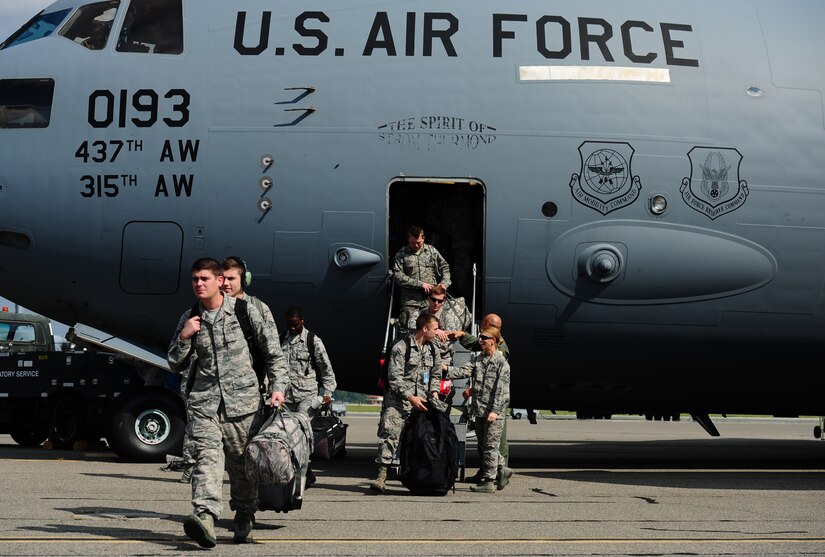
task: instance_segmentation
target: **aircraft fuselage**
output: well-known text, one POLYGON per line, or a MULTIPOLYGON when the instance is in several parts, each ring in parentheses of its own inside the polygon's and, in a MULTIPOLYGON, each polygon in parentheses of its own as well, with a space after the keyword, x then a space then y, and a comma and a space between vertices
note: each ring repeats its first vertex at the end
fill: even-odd
POLYGON ((0 191, 0 294, 60 321, 85 323, 165 352, 179 315, 192 304, 189 267, 196 258, 242 255, 255 277, 249 291, 269 303, 279 323, 287 306, 303 306, 308 327, 324 338, 343 389, 373 390, 390 298, 385 277, 408 224, 421 224, 466 273, 470 264, 456 261, 462 252, 479 268, 477 313, 498 312, 512 353, 513 399, 519 406, 623 412, 670 411, 823 414, 822 378, 807 364, 822 352, 825 218, 825 126, 822 22, 825 8, 813 0, 787 5, 773 1, 690 2, 561 2, 421 1, 404 3, 182 0, 182 47, 129 38, 127 1, 119 5, 104 46, 92 48, 62 35, 81 2, 62 0, 46 11, 70 10, 52 35, 0 49, 0 191), (36 89, 37 106, 20 108, 18 86, 36 89), (366 258, 340 264, 340 249, 366 258), (468 245, 457 246, 460 229, 473 233, 468 245))

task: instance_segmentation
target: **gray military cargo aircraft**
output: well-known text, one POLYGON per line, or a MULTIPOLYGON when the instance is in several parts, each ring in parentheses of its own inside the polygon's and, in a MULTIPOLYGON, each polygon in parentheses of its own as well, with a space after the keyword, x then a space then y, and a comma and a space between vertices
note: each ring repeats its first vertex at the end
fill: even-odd
POLYGON ((62 322, 87 324, 164 354, 180 313, 193 303, 188 267, 197 257, 242 254, 255 276, 251 291, 268 302, 278 318, 286 306, 303 305, 309 326, 322 335, 335 363, 341 389, 374 391, 390 300, 387 273, 409 225, 419 223, 453 266, 452 295, 474 300, 475 313, 498 312, 512 353, 512 400, 516 406, 575 410, 591 415, 625 412, 664 415, 687 413, 825 414, 825 381, 815 362, 825 347, 825 42, 820 31, 825 4, 814 0, 651 1, 473 1, 58 0, 4 42, 0 51, 0 294, 62 322))

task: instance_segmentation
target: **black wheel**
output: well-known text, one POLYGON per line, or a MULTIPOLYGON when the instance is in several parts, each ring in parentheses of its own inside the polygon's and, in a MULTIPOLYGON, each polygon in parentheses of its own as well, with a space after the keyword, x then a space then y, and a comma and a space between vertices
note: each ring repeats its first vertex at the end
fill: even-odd
POLYGON ((49 433, 49 439, 55 449, 62 450, 68 450, 73 448, 75 442, 83 439, 86 432, 85 407, 82 401, 76 398, 62 398, 55 406, 52 423, 49 433))
POLYGON ((26 447, 35 447, 39 446, 48 438, 49 432, 49 427, 45 424, 14 424, 10 432, 10 436, 18 445, 26 447))
POLYGON ((126 460, 149 462, 164 462, 166 454, 181 454, 186 418, 182 401, 170 391, 158 388, 147 388, 126 393, 114 401, 114 405, 107 431, 107 440, 113 451, 126 460))
POLYGON ((814 436, 815 438, 820 439, 822 434, 822 428, 818 425, 814 427, 814 432, 813 430, 814 436))

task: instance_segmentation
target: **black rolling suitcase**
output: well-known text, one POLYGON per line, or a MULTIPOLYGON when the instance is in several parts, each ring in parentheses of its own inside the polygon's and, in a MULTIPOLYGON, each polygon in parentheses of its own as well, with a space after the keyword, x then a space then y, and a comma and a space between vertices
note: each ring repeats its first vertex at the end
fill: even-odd
POLYGON ((258 510, 264 511, 268 510, 286 513, 292 510, 301 510, 303 499, 303 492, 301 487, 304 478, 298 479, 294 478, 289 483, 281 485, 273 484, 259 485, 258 493, 259 497, 258 510))
POLYGON ((312 419, 311 423, 312 427, 314 442, 314 449, 311 456, 316 459, 329 460, 337 456, 345 456, 346 452, 346 431, 349 424, 344 424, 340 418, 333 415, 327 407, 326 409, 312 419))

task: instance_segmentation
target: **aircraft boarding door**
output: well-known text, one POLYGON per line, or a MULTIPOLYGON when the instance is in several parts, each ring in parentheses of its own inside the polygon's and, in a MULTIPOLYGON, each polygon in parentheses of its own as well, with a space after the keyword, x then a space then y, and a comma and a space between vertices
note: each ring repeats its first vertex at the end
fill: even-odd
MULTIPOLYGON (((388 266, 391 273, 396 253, 407 244, 408 229, 412 226, 423 228, 426 243, 434 246, 449 264, 451 284, 448 289, 448 305, 441 307, 459 312, 474 331, 474 319, 483 309, 484 244, 485 204, 484 186, 479 180, 469 179, 403 177, 390 182, 388 200, 388 266)), ((467 380, 454 381, 451 420, 455 426, 459 444, 458 465, 462 482, 465 473, 467 421, 466 401, 461 394, 467 386, 467 380)), ((455 342, 453 365, 462 365, 469 360, 470 353, 455 342)), ((400 309, 400 288, 393 288, 391 316, 398 316, 400 309)), ((394 327, 396 336, 400 327, 394 327)), ((392 345, 392 338, 387 345, 392 345)))
MULTIPOLYGON (((484 206, 485 196, 483 182, 472 179, 400 177, 390 182, 388 200, 388 269, 391 273, 395 255, 407 242, 407 232, 410 226, 418 226, 424 229, 426 243, 434 246, 449 263, 451 278, 448 294, 454 298, 464 298, 470 312, 477 316, 483 305, 484 233, 485 215, 484 206), (472 306, 474 288, 473 279, 473 268, 475 264, 478 278, 475 287, 475 313, 472 306)), ((397 316, 399 310, 398 295, 396 295, 392 315, 397 316)))

